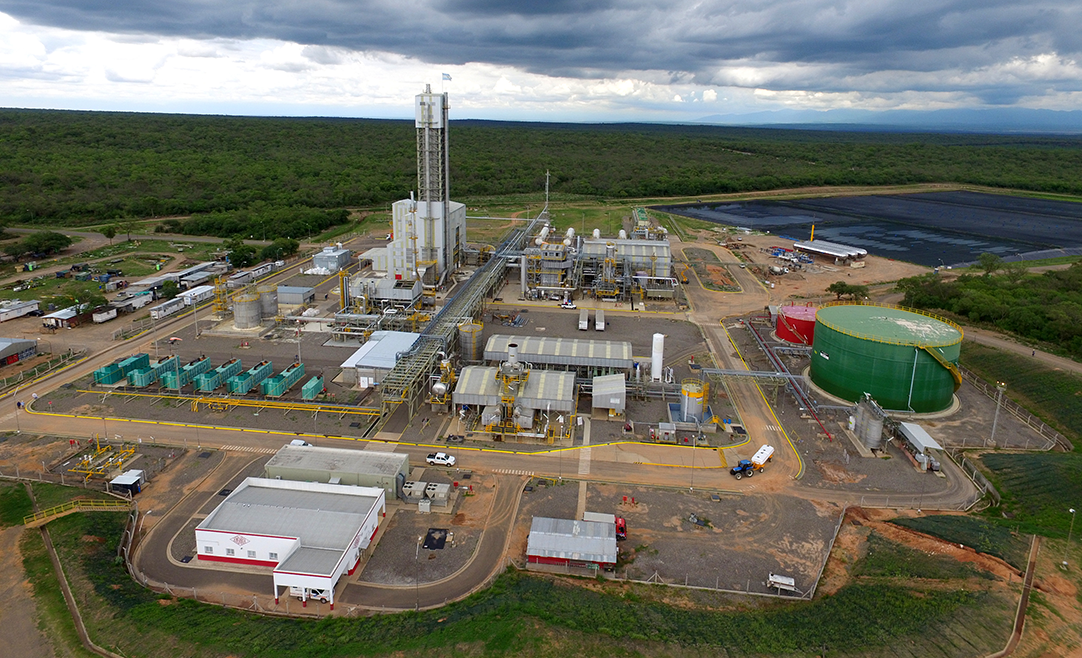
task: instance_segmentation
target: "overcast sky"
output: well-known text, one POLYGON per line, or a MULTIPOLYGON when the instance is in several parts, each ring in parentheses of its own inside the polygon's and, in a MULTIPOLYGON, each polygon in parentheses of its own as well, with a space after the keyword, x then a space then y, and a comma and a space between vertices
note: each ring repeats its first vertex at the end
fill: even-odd
POLYGON ((413 97, 427 83, 451 93, 452 117, 550 121, 684 121, 712 115, 788 109, 1081 108, 1082 1, 920 0, 509 0, 0 0, 0 106, 241 114, 411 117, 413 97))

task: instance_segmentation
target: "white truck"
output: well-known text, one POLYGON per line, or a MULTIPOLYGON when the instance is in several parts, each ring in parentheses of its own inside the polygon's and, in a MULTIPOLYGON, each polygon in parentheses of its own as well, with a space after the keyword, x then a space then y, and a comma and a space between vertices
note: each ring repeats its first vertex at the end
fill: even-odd
POLYGON ((307 589, 307 597, 305 597, 305 588, 296 586, 290 586, 290 595, 301 600, 310 599, 319 601, 326 604, 330 599, 331 595, 330 590, 311 588, 307 589))

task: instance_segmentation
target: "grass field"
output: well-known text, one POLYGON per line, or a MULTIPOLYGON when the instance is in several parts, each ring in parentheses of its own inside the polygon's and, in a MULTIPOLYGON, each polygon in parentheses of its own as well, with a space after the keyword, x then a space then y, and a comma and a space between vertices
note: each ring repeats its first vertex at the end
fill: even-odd
POLYGON ((1078 450, 1082 449, 1082 395, 1078 395, 1082 387, 1082 377, 1048 367, 1033 359, 966 341, 962 345, 960 361, 965 366, 989 382, 1001 381, 1007 383, 1007 395, 1071 440, 1078 450))
POLYGON ((35 530, 25 532, 21 535, 19 548, 22 558, 23 570, 33 589, 33 594, 38 616, 38 628, 42 630, 53 646, 56 656, 92 657, 97 655, 82 648, 73 620, 66 606, 56 574, 49 557, 41 533, 35 530))
POLYGON ((33 510, 31 500, 24 487, 21 483, 2 482, 0 486, 0 527, 8 527, 22 524, 24 517, 31 514, 33 510))
POLYGON ((889 540, 874 531, 868 537, 868 552, 864 559, 854 567, 854 576, 869 577, 902 578, 925 578, 939 580, 964 579, 971 577, 992 578, 993 576, 945 555, 931 555, 889 540))
POLYGON ((995 510, 995 522, 1011 524, 1024 532, 1054 537, 1066 537, 1072 517, 1068 510, 1082 507, 1082 453, 1041 453, 1031 454, 985 453, 978 459, 1003 497, 1002 510, 995 510), (1003 520, 1001 511, 1011 517, 1003 520))
POLYGON ((435 611, 354 618, 329 618, 319 621, 273 618, 156 595, 137 586, 113 559, 125 516, 101 513, 65 517, 49 525, 60 558, 72 567, 72 579, 91 633, 98 643, 129 657, 244 656, 268 657, 401 655, 506 656, 816 655, 827 649, 830 655, 875 656, 967 656, 1000 645, 1009 625, 1010 601, 975 588, 912 588, 890 583, 857 584, 811 603, 775 603, 752 599, 726 599, 724 595, 646 586, 615 585, 597 592, 564 581, 507 571, 490 589, 435 611))
POLYGON ((978 517, 951 515, 933 515, 924 517, 895 519, 890 522, 953 543, 969 546, 980 552, 1000 558, 1020 570, 1024 570, 1027 562, 1029 546, 1027 538, 1002 525, 978 517))

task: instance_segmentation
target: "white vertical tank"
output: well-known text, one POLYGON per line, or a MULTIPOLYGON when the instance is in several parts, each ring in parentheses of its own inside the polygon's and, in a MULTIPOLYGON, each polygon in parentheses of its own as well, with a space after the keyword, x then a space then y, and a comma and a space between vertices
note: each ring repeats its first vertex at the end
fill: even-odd
POLYGON ((601 235, 600 229, 595 228, 594 230, 593 228, 593 238, 596 239, 600 239, 601 235))
POLYGON ((658 333, 653 334, 651 366, 651 377, 653 381, 662 381, 663 377, 663 368, 664 334, 658 333))
POLYGON ((620 229, 618 233, 618 238, 622 240, 626 240, 627 238, 627 234, 626 230, 622 229, 620 229))

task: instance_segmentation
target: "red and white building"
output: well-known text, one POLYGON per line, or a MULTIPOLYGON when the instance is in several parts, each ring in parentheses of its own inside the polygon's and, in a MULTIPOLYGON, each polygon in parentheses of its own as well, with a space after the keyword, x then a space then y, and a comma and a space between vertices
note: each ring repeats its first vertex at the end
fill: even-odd
POLYGON ((617 542, 614 523, 609 523, 538 517, 534 517, 528 538, 527 551, 527 562, 533 564, 552 565, 568 567, 609 569, 617 562, 617 542))
POLYGON ((303 588, 306 600, 308 590, 322 590, 330 593, 329 600, 333 610, 335 586, 343 572, 352 575, 364 550, 370 546, 386 513, 385 492, 380 488, 258 478, 245 479, 196 529, 197 558, 201 560, 272 567, 276 601, 282 588, 303 588))

